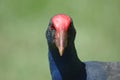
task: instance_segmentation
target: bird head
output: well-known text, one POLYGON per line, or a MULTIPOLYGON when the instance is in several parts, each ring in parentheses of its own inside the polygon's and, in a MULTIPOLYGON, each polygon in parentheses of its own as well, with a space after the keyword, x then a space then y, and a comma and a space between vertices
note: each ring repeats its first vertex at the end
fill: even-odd
POLYGON ((70 18, 71 17, 65 14, 60 14, 53 16, 50 20, 50 22, 48 26, 48 28, 46 32, 46 36, 48 41, 48 43, 52 43, 56 48, 57 46, 57 48, 59 52, 60 56, 62 56, 66 47, 70 44, 74 42, 76 32, 74 27, 73 24, 72 19, 70 18))

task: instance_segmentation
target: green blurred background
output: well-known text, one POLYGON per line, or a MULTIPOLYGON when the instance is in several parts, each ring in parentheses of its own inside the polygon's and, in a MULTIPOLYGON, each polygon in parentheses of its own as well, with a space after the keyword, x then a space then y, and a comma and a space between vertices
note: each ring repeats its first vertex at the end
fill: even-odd
POLYGON ((69 15, 73 18, 74 24, 76 28, 77 32, 76 40, 75 41, 78 54, 79 58, 83 61, 120 61, 120 0, 58 0, 6 0, 0 0, 0 80, 51 80, 51 76, 50 76, 48 60, 47 52, 48 52, 46 40, 45 36, 45 32, 50 18, 54 15, 60 13, 65 13, 69 15))

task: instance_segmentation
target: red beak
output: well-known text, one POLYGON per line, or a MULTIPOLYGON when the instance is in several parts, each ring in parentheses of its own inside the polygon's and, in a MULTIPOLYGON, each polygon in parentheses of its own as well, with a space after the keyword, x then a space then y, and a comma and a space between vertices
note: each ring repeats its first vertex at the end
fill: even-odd
POLYGON ((64 52, 64 50, 67 45, 67 32, 62 30, 63 31, 57 32, 56 33, 56 41, 55 42, 56 46, 58 49, 60 56, 62 56, 64 52))

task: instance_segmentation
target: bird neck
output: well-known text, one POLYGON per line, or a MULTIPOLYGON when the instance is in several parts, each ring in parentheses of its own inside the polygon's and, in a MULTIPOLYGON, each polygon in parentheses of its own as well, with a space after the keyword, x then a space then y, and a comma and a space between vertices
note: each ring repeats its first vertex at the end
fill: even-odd
POLYGON ((85 64, 80 61, 77 55, 77 54, 74 43, 66 47, 64 51, 63 56, 60 56, 59 53, 58 49, 56 47, 50 46, 49 47, 49 55, 50 55, 52 56, 49 56, 49 60, 50 62, 51 64, 53 60, 54 60, 55 65, 54 63, 54 65, 52 64, 49 65, 51 66, 49 67, 56 66, 56 70, 57 68, 62 77, 62 80, 77 80, 82 79, 80 80, 85 80, 86 73, 85 68, 85 64), (51 57, 54 59, 52 60, 50 59, 51 57))

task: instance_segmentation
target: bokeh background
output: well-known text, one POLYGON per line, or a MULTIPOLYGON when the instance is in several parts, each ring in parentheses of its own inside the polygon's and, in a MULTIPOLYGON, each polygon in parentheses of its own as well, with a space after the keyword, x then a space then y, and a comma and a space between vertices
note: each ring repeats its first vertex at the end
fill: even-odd
POLYGON ((50 76, 48 60, 47 52, 48 52, 46 40, 45 36, 45 32, 48 25, 49 19, 54 15, 60 13, 65 13, 69 15, 73 18, 74 24, 76 28, 77 32, 76 39, 75 41, 78 54, 79 58, 83 61, 120 61, 120 0, 58 0, 5 0, 0 0, 0 80, 51 80, 51 76, 50 76))

